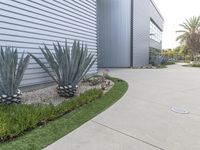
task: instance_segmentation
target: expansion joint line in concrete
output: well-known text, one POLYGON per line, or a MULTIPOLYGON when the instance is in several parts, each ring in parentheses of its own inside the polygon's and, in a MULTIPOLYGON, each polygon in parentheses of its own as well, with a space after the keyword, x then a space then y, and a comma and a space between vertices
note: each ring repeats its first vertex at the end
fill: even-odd
POLYGON ((145 144, 153 147, 159 150, 167 150, 165 149, 155 145, 143 140, 128 134, 118 130, 110 127, 108 126, 93 120, 90 121, 92 122, 99 125, 111 130, 117 132, 126 136, 133 139, 141 142, 145 144))

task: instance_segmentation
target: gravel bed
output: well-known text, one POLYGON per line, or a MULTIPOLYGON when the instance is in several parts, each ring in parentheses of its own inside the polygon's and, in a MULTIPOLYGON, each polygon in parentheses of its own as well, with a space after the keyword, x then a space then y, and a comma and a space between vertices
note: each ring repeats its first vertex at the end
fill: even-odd
MULTIPOLYGON (((45 88, 31 91, 32 92, 26 92, 22 93, 21 99, 22 97, 22 103, 25 104, 50 104, 57 105, 61 103, 66 100, 70 100, 63 97, 59 97, 58 93, 57 95, 56 85, 52 85, 54 86, 49 86, 45 88)), ((91 89, 97 88, 95 89, 101 89, 101 84, 99 84, 95 86, 90 86, 88 82, 83 82, 81 83, 80 83, 79 87, 76 93, 76 96, 80 95, 80 94, 85 92, 91 89)), ((105 81, 110 81, 110 85, 104 91, 105 94, 107 92, 113 87, 114 83, 112 81, 108 80, 105 81)))

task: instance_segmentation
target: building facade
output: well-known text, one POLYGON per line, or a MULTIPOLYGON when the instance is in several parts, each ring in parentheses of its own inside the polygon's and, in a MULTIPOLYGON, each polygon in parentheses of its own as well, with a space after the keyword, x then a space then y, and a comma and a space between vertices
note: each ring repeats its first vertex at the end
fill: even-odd
MULTIPOLYGON (((30 52, 34 54, 43 61, 46 62, 38 46, 43 46, 44 42, 49 48, 53 49, 52 43, 58 41, 64 45, 66 38, 70 46, 74 40, 79 40, 88 46, 89 51, 97 55, 97 38, 96 5, 96 0, 61 0, 63 1, 57 0, 4 0, 0 2, 0 46, 4 47, 7 46, 12 46, 17 48, 21 52, 25 50, 26 52, 30 52)), ((27 86, 40 84, 45 83, 52 82, 52 80, 46 72, 32 59, 25 73, 21 86, 27 86)), ((97 73, 97 62, 90 71, 89 73, 97 73)))
MULTIPOLYGON (((89 72, 90 74, 97 73, 98 64, 101 67, 133 67, 142 66, 148 64, 149 54, 149 48, 151 47, 161 49, 162 42, 161 37, 163 26, 163 19, 154 3, 150 0, 61 0, 5 0, 0 2, 0 47, 12 46, 18 49, 19 52, 26 51, 34 54, 44 62, 46 62, 39 48, 43 46, 44 43, 53 50, 53 42, 59 41, 63 46, 66 38, 70 47, 74 40, 79 40, 88 46, 89 51, 95 54, 98 58, 95 64, 89 72)), ((21 86, 23 87, 46 83, 52 82, 52 80, 46 72, 32 59, 31 59, 30 63, 23 79, 21 86)))
POLYGON ((98 62, 100 67, 140 67, 149 64, 149 49, 151 48, 162 49, 162 38, 163 24, 164 20, 161 14, 156 6, 152 0, 97 0, 98 28, 98 62))

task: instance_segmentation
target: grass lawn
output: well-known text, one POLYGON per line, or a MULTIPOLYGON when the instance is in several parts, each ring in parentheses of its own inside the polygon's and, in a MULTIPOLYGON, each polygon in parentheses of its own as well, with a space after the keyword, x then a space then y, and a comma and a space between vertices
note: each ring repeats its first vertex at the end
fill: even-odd
POLYGON ((74 111, 63 116, 54 121, 50 122, 45 125, 44 125, 24 134, 23 136, 19 137, 12 141, 0 144, 0 150, 40 150, 45 147, 66 135, 86 122, 105 110, 106 109, 113 104, 122 97, 127 90, 128 88, 128 84, 124 81, 115 78, 111 78, 111 80, 115 82, 115 84, 111 90, 100 98, 90 103, 79 108, 74 111))
POLYGON ((184 67, 200 67, 200 64, 187 64, 185 65, 181 65, 184 67))
POLYGON ((174 62, 167 62, 165 63, 164 63, 157 67, 159 69, 167 68, 168 65, 174 65, 176 63, 174 62))
POLYGON ((162 69, 167 68, 167 66, 163 64, 162 64, 158 66, 157 65, 157 69, 162 69))
POLYGON ((191 65, 187 64, 185 65, 181 65, 184 67, 193 67, 191 65))

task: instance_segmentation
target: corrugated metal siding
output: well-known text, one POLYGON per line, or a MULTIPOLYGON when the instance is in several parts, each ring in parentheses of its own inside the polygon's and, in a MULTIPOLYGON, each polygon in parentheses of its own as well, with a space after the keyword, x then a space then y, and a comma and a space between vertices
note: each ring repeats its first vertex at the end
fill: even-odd
POLYGON ((159 28, 163 30, 163 19, 160 13, 155 5, 152 1, 153 0, 132 0, 134 1, 133 5, 133 65, 134 67, 138 67, 146 65, 149 63, 149 48, 151 47, 158 48, 158 49, 162 47, 162 43, 159 43, 150 39, 150 19, 153 19, 155 23, 159 26, 159 28))
POLYGON ((162 49, 162 43, 160 43, 152 39, 150 39, 150 47, 157 49, 162 49))
POLYGON ((149 60, 149 43, 150 37, 149 39, 150 25, 150 11, 149 7, 150 1, 148 0, 134 0, 133 7, 133 66, 135 67, 139 67, 148 64, 149 60))
POLYGON ((152 0, 150 0, 150 16, 153 21, 154 19, 154 23, 155 21, 157 25, 162 31, 163 29, 163 27, 164 23, 163 25, 164 20, 161 14, 160 13, 160 12, 152 0))
POLYGON ((98 33, 99 65, 101 67, 129 67, 133 64, 133 67, 138 67, 146 65, 149 63, 149 47, 152 46, 157 47, 161 47, 162 43, 155 43, 154 41, 150 41, 150 18, 154 20, 162 30, 163 28, 163 19, 159 12, 151 0, 99 0, 97 1, 98 25, 98 33), (131 1, 132 2, 133 13, 131 17, 131 1), (132 56, 132 61, 131 58, 131 54, 132 56), (133 35, 131 38, 131 34, 133 35))
MULTIPOLYGON (((0 1, 0 46, 10 46, 17 47, 19 51, 24 51, 33 53, 46 62, 46 61, 41 54, 41 52, 38 47, 43 45, 43 43, 47 44, 53 50, 52 43, 58 41, 64 44, 66 38, 68 41, 68 43, 72 44, 73 40, 79 40, 87 44, 89 49, 91 53, 97 54, 97 41, 96 4, 96 0, 36 0, 7 0, 3 1, 0 1)), ((50 77, 39 66, 33 59, 32 59, 26 72, 21 86, 25 86, 44 83, 52 81, 50 77)), ((89 73, 97 73, 97 62, 90 71, 89 73)))
POLYGON ((130 6, 131 2, 130 0, 98 0, 97 2, 98 24, 98 48, 99 52, 98 56, 99 60, 99 66, 102 67, 130 67, 130 35, 131 27, 130 29, 131 23, 131 4, 130 6))

